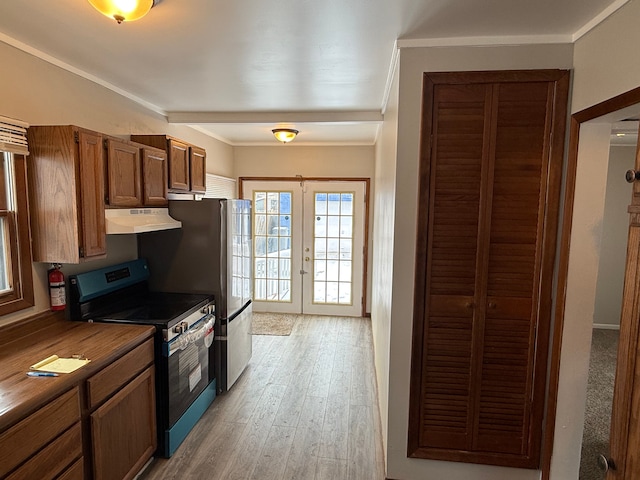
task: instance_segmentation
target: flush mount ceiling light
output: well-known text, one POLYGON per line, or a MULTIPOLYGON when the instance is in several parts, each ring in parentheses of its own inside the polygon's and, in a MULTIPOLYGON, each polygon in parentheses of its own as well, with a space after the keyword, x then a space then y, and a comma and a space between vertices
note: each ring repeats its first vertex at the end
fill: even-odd
POLYGON ((115 19, 119 25, 124 21, 135 21, 145 16, 154 5, 155 0, 88 0, 90 4, 100 12, 106 16, 115 19))
POLYGON ((277 140, 283 143, 288 143, 295 139, 295 138, 299 132, 298 130, 285 128, 277 128, 272 130, 274 135, 277 140))

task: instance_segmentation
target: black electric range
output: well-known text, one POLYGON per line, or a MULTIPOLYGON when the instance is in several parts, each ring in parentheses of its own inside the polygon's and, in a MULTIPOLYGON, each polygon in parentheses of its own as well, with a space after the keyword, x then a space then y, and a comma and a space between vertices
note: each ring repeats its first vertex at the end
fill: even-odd
POLYGON ((158 438, 157 456, 170 457, 216 397, 216 379, 209 373, 214 371, 214 341, 215 311, 213 295, 154 292, 148 291, 149 268, 144 258, 72 276, 68 279, 70 286, 69 316, 71 320, 155 325, 156 407, 158 438))

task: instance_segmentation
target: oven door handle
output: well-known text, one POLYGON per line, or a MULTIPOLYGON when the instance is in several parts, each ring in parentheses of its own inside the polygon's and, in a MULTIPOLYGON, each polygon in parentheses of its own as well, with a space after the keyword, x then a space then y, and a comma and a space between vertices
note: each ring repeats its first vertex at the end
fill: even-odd
POLYGON ((202 338, 208 333, 212 331, 213 327, 212 315, 207 315, 204 320, 200 326, 193 330, 188 332, 189 338, 190 343, 194 343, 198 341, 202 338))

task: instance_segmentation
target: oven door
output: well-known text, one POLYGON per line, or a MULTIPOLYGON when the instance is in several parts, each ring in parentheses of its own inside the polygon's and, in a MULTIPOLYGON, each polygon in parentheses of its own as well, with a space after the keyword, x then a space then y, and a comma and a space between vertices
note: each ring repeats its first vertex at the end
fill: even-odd
POLYGON ((188 330, 170 341, 163 344, 163 361, 165 369, 168 391, 168 398, 166 402, 169 428, 174 425, 177 421, 206 387, 209 382, 209 352, 214 336, 214 320, 212 316, 205 316, 188 330))

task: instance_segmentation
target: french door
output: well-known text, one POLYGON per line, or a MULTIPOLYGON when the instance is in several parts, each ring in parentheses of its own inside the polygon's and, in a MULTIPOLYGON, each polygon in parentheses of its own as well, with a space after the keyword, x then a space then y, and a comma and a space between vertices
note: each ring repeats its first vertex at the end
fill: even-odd
POLYGON ((365 195, 366 183, 362 181, 328 181, 318 180, 264 181, 243 181, 243 197, 253 201, 254 310, 266 312, 299 313, 346 316, 358 316, 362 314, 365 223, 365 195))

